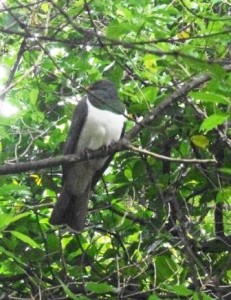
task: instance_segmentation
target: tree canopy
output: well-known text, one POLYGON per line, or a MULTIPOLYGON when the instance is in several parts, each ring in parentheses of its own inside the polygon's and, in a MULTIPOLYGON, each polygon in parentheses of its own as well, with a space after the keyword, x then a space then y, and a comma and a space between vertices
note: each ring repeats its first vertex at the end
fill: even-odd
MULTIPOLYGON (((231 89, 231 26, 231 4, 225 0, 177 0, 173 1, 161 0, 48 0, 3 0, 0 4, 0 187, 0 299, 188 299, 198 300, 229 299, 231 291, 231 209, 231 133, 230 129, 231 89), (78 234, 65 227, 54 227, 49 222, 49 218, 61 186, 61 164, 68 160, 77 158, 61 156, 75 105, 85 92, 88 85, 103 77, 113 81, 128 111, 125 137, 112 147, 117 153, 92 194, 88 213, 86 230, 78 234)), ((106 149, 104 153, 100 151, 92 154, 97 157, 111 151, 106 149)))

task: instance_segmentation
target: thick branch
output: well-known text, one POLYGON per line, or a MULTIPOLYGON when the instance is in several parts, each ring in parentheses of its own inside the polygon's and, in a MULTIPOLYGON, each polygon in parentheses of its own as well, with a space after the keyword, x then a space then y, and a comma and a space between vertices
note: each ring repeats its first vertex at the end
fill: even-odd
POLYGON ((25 172, 33 170, 37 170, 50 167, 57 166, 63 164, 67 164, 75 162, 83 161, 96 158, 103 157, 107 155, 113 154, 116 151, 120 151, 124 149, 122 145, 124 145, 122 143, 118 143, 114 145, 113 145, 108 149, 100 149, 95 151, 91 151, 91 153, 83 153, 82 155, 78 155, 72 154, 63 156, 52 157, 44 159, 34 161, 22 162, 0 166, 0 175, 14 174, 19 173, 25 172))
POLYGON ((62 164, 66 164, 98 158, 104 157, 108 155, 111 155, 117 152, 125 150, 130 150, 134 152, 141 153, 145 155, 154 157, 158 159, 167 160, 178 163, 189 163, 193 164, 210 163, 216 163, 216 159, 184 159, 168 157, 143 149, 136 148, 127 142, 126 138, 122 138, 120 141, 114 144, 107 149, 101 149, 84 153, 80 156, 73 154, 48 158, 35 161, 22 162, 0 166, 0 175, 14 174, 19 173, 46 168, 57 166, 62 164))

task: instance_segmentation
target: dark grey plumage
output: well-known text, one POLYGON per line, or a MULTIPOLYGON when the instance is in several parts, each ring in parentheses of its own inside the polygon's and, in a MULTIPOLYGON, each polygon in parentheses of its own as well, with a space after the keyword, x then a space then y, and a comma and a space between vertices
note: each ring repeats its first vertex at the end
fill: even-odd
MULTIPOLYGON (((51 224, 57 225, 66 224, 74 230, 79 231, 84 229, 87 212, 89 198, 93 189, 113 157, 108 155, 107 157, 94 159, 82 162, 74 163, 63 166, 63 184, 61 192, 50 219, 51 224)), ((88 89, 87 94, 78 104, 74 112, 68 136, 63 153, 64 155, 76 153, 81 154, 88 146, 92 150, 96 150, 95 147, 97 140, 95 133, 97 130, 106 129, 99 124, 95 124, 93 130, 88 131, 83 128, 90 125, 88 114, 92 117, 92 107, 100 109, 100 114, 105 111, 105 117, 110 110, 109 117, 113 116, 113 122, 118 114, 119 124, 123 124, 122 120, 125 109, 124 105, 119 100, 117 92, 111 82, 107 80, 100 80, 95 83, 88 89), (91 148, 94 144, 93 149, 91 148)), ((108 132, 102 130, 102 136, 108 132)), ((121 125, 120 135, 121 136, 123 130, 121 125)), ((119 140, 118 136, 114 141, 119 140)), ((115 123, 110 125, 115 127, 115 123)), ((100 145, 99 148, 106 145, 100 145)))

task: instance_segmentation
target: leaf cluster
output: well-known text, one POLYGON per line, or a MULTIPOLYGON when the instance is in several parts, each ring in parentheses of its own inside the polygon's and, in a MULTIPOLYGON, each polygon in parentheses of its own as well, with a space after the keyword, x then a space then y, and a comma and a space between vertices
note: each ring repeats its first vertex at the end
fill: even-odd
POLYGON ((128 151, 117 153, 115 158, 92 194, 87 222, 87 230, 80 234, 70 232, 66 227, 56 228, 49 225, 49 217, 61 185, 61 167, 54 167, 0 178, 0 299, 136 299, 190 299, 197 300, 229 299, 231 280, 230 256, 231 152, 230 112, 231 102, 231 74, 222 67, 230 62, 230 6, 227 1, 178 0, 174 1, 129 0, 73 1, 27 1, 5 0, 0 8, 0 91, 1 97, 0 120, 0 164, 36 160, 61 154, 66 137, 74 107, 84 93, 84 88, 96 80, 106 78, 112 80, 118 88, 121 99, 126 104, 129 117, 126 130, 133 128, 141 119, 187 82, 202 74, 209 74, 209 80, 170 104, 149 124, 141 128, 131 141, 134 146, 172 158, 191 159, 216 159, 217 164, 199 164, 181 163, 157 159, 140 152, 128 151))

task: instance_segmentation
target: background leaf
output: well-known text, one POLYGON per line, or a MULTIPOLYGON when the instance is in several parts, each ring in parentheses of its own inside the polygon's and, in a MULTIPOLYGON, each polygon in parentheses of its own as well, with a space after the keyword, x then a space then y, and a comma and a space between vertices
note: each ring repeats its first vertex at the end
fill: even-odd
POLYGON ((229 115, 227 114, 223 114, 219 113, 221 114, 215 114, 211 115, 205 119, 202 123, 199 130, 207 132, 213 129, 219 125, 223 124, 229 117, 229 115))
POLYGON ((26 243, 32 247, 33 248, 40 248, 40 246, 32 239, 28 236, 20 232, 16 231, 10 231, 12 235, 13 235, 25 243, 26 243))
POLYGON ((87 290, 88 290, 97 294, 104 294, 109 293, 114 291, 114 288, 111 286, 105 283, 102 283, 88 282, 86 286, 87 290))

